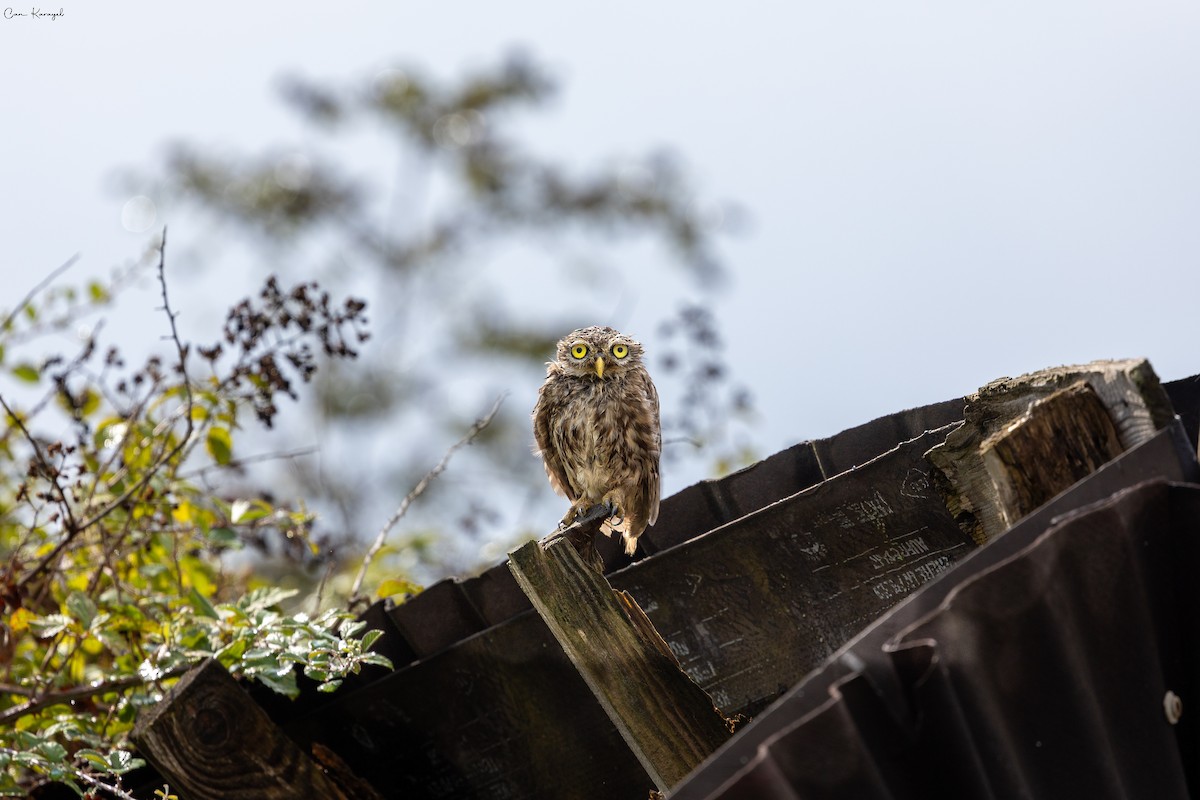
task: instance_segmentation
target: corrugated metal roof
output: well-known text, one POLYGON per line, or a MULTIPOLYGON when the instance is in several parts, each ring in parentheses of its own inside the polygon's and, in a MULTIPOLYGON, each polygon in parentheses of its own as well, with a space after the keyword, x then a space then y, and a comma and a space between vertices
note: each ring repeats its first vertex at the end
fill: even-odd
POLYGON ((1108 798, 1185 798, 1196 786, 1198 713, 1187 716, 1187 702, 1200 703, 1200 601, 1192 574, 1200 561, 1200 487, 1166 484, 1161 478, 1128 490, 1143 475, 1195 482, 1200 477, 1187 435, 1177 426, 1122 456, 906 600, 849 643, 709 759, 672 793, 674 800, 739 800, 743 798, 1108 798), (1184 699, 1185 713, 1178 726, 1168 722, 1162 706, 1168 690, 1184 699))

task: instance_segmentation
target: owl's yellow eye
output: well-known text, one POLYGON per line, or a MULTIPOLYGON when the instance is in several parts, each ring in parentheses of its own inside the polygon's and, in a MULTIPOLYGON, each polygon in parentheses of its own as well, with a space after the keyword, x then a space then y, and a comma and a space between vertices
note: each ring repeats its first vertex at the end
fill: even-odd
POLYGON ((627 346, 621 344, 617 344, 612 349, 612 354, 615 358, 620 359, 625 358, 629 353, 627 346))
POLYGON ((588 353, 588 349, 586 345, 582 344, 577 344, 572 347, 571 352, 572 355, 576 360, 585 358, 588 353))

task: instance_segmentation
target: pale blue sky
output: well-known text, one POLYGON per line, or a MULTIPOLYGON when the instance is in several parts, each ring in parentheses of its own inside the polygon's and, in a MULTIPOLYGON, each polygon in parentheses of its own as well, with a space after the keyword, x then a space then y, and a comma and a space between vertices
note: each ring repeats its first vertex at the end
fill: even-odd
MULTIPOLYGON (((1192 2, 824 3, 573 2, 205 3, 184 7, 161 3, 61 1, 61 19, 0 18, 3 125, 0 135, 0 270, 6 307, 73 252, 82 252, 81 273, 102 272, 139 254, 148 238, 124 231, 111 177, 117 167, 154 166, 167 140, 181 139, 250 151, 296 136, 299 127, 277 99, 277 80, 287 72, 342 82, 409 61, 447 77, 521 46, 561 74, 560 92, 549 112, 529 116, 519 129, 532 146, 577 165, 669 145, 685 159, 705 197, 740 203, 752 223, 722 249, 733 278, 716 296, 736 377, 753 389, 763 420, 757 434, 763 452, 832 433, 889 412, 963 394, 996 377, 1098 358, 1148 356, 1164 380, 1200 372, 1195 346, 1200 247, 1200 6, 1192 2)), ((621 322, 653 347, 654 323, 677 304, 680 281, 657 278, 652 254, 644 254, 621 322)), ((173 236, 194 237, 187 216, 168 216, 173 236)), ((532 302, 558 303, 562 289, 548 286, 532 302)), ((517 398, 536 390, 535 375, 510 388, 517 398)), ((696 476, 677 476, 666 488, 676 490, 696 476)))

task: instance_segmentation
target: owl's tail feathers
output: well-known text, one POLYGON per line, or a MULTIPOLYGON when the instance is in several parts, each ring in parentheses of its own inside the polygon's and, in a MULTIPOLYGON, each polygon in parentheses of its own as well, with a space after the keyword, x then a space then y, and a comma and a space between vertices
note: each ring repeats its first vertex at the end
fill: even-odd
POLYGON ((628 517, 611 516, 601 525, 601 532, 609 536, 620 535, 623 540, 623 546, 626 554, 632 556, 637 548, 637 539, 640 532, 634 534, 632 522, 628 517))

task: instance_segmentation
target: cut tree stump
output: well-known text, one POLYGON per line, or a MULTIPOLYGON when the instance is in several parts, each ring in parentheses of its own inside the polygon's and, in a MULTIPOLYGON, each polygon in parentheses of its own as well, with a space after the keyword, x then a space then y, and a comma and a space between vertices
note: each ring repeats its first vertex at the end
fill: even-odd
POLYGON ((1013 523, 1117 455, 1145 441, 1172 421, 1175 411, 1147 360, 1099 361, 1082 366, 1053 368, 1015 378, 993 381, 965 400, 965 423, 925 455, 934 468, 932 475, 953 517, 978 545, 985 544, 1013 523))
POLYGON ((165 700, 148 710, 139 721, 132 737, 139 750, 180 795, 188 800, 270 800, 281 798, 351 800, 347 794, 277 727, 218 662, 210 660, 183 676, 165 700))
POLYGON ((531 542, 510 553, 510 569, 535 608, 659 790, 667 791, 731 736, 728 724, 706 693, 685 674, 661 637, 629 594, 615 591, 594 565, 587 564, 570 539, 561 535, 543 543, 531 542))

